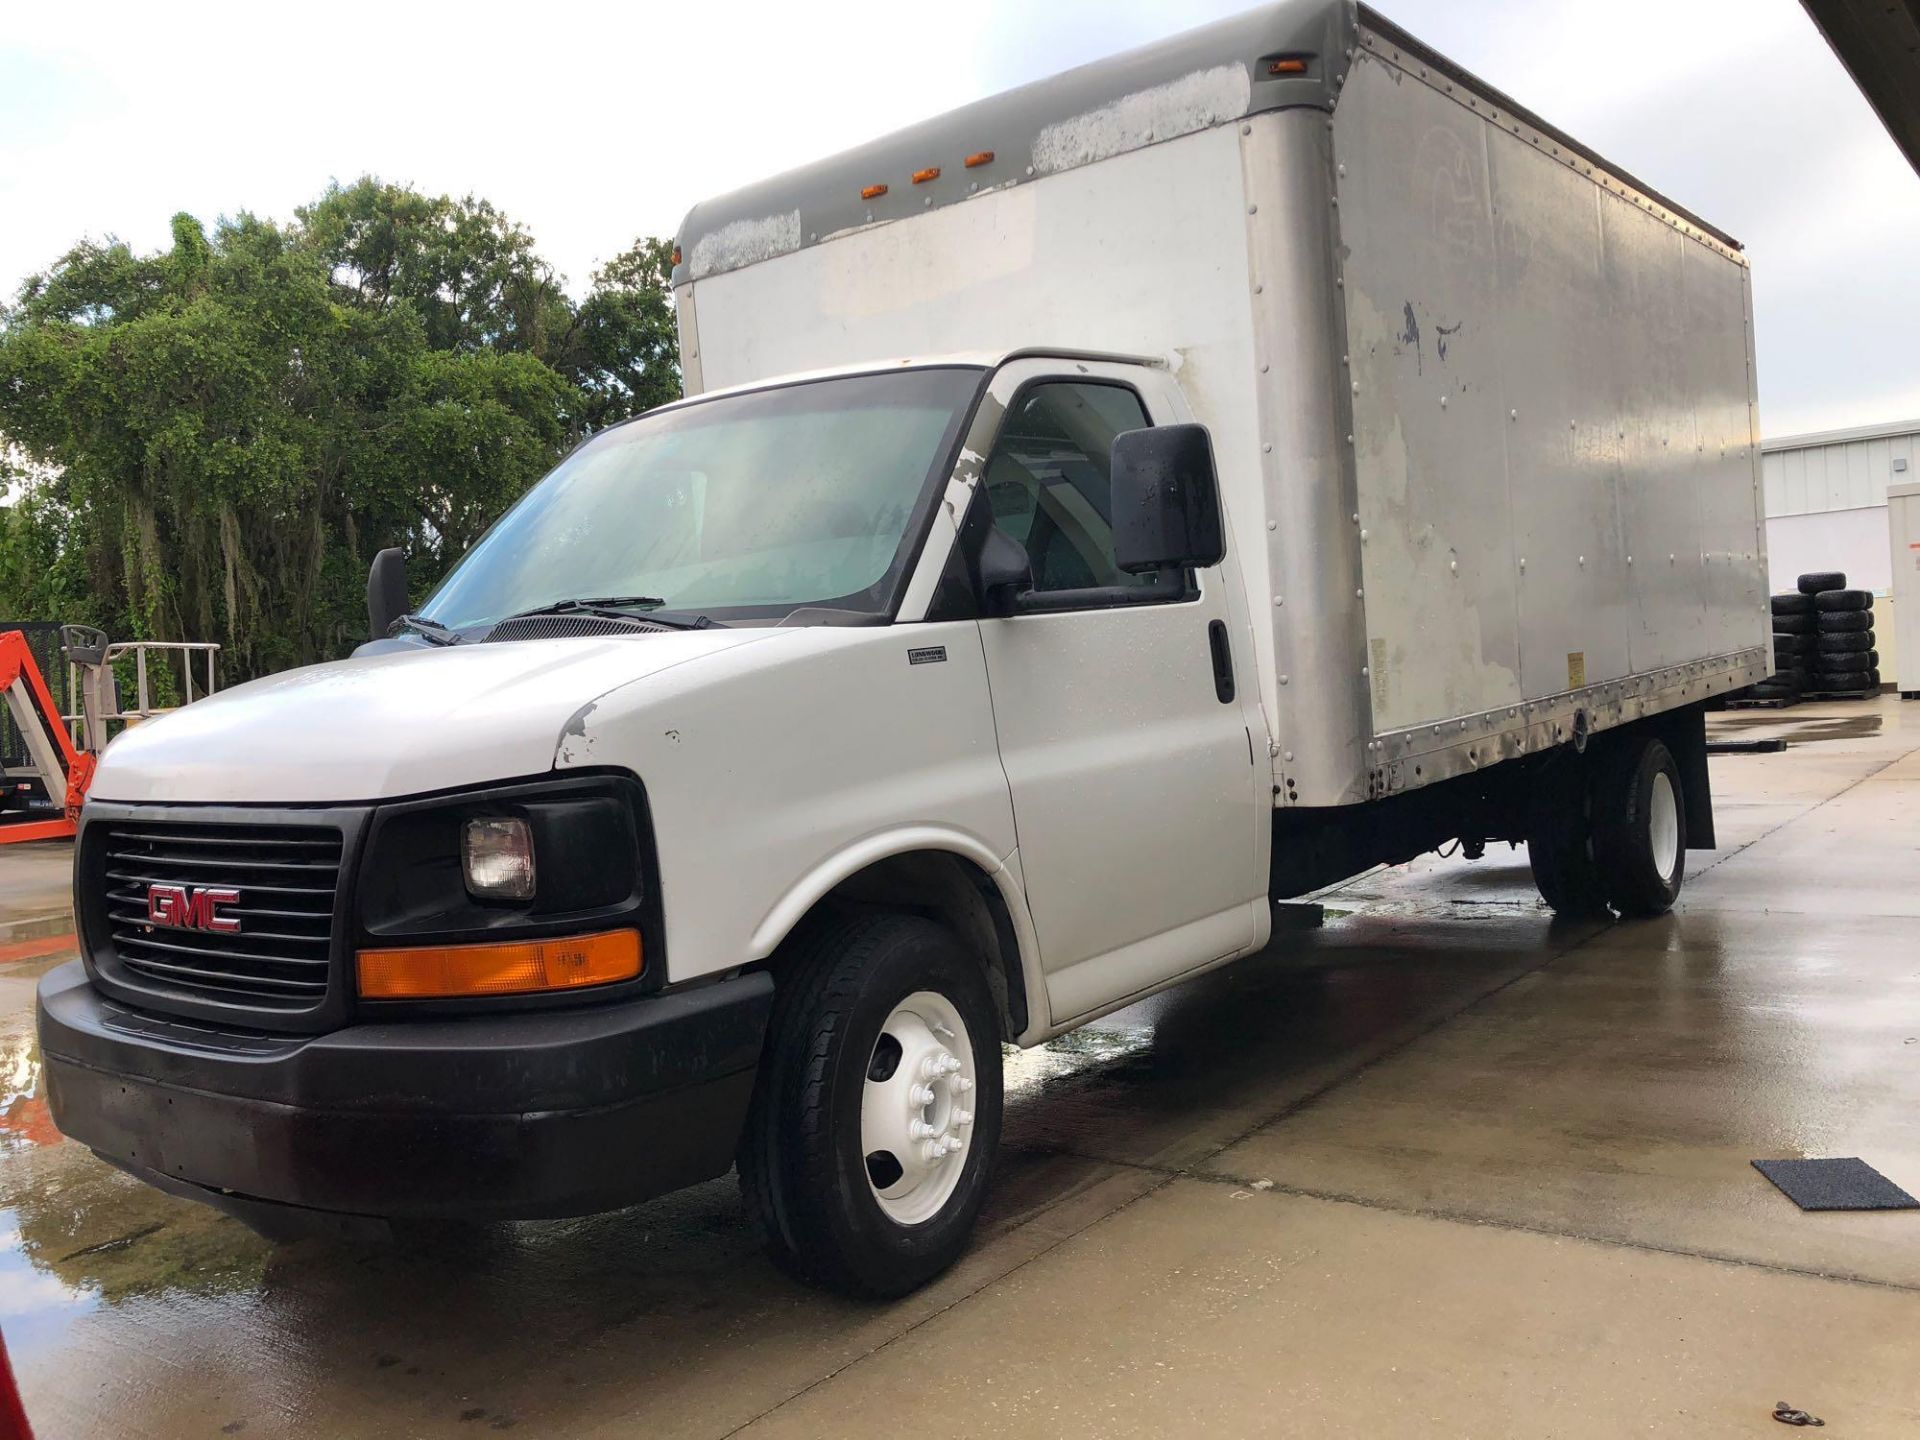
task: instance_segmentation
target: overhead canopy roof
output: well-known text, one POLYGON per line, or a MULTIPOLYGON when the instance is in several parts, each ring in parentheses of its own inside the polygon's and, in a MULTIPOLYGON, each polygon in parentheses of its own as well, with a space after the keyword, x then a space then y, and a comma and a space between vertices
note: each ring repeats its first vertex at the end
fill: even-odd
POLYGON ((1915 170, 1920 173, 1920 0, 1802 0, 1805 9, 1853 78, 1915 170))

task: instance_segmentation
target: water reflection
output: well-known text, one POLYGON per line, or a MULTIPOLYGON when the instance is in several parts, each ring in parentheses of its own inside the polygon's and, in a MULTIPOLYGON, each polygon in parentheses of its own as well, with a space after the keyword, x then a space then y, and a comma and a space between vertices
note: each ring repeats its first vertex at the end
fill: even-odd
POLYGON ((68 1324, 106 1302, 163 1291, 222 1293, 258 1282, 269 1248, 238 1224, 203 1206, 172 1199, 119 1173, 58 1134, 47 1109, 41 1060, 28 1016, 16 1016, 13 1028, 0 1034, 0 1321, 16 1354, 57 1336, 68 1324))
POLYGON ((53 1125, 44 1097, 40 1094, 41 1071, 37 1045, 32 1034, 14 1033, 0 1039, 0 1155, 24 1146, 53 1144, 61 1138, 53 1125))

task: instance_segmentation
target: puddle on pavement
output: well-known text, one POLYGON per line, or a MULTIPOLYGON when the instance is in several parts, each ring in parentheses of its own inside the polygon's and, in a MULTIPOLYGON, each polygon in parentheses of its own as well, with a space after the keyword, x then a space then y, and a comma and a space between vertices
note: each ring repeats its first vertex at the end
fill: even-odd
POLYGON ((1151 1047, 1155 1029, 1150 1025, 1114 1025, 1096 1022, 1033 1049, 1025 1050, 1003 1045, 1003 1068, 1006 1098, 1009 1106, 1039 1092, 1047 1083, 1079 1071, 1124 1061, 1151 1047))
POLYGON ((1727 732, 1764 731, 1795 744, 1837 740, 1852 740, 1870 738, 1882 733, 1884 717, 1877 709, 1856 714, 1795 716, 1777 711, 1737 711, 1717 713, 1710 718, 1710 738, 1728 738, 1727 732))
POLYGON ((15 1358, 30 1358, 34 1350, 61 1337, 69 1324, 104 1304, 164 1292, 222 1293, 259 1282, 270 1248, 235 1222, 207 1208, 162 1195, 116 1171, 57 1133, 47 1108, 42 1069, 30 1015, 20 1015, 0 1033, 0 1320, 15 1358))

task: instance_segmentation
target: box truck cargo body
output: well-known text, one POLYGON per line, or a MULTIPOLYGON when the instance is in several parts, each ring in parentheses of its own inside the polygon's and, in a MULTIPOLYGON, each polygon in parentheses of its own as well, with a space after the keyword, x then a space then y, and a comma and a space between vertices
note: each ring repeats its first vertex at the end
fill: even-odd
POLYGON ((1367 11, 1335 3, 1285 3, 977 105, 693 211, 683 230, 676 288, 689 392, 829 366, 963 350, 1003 353, 1044 345, 1141 357, 1168 370, 1210 433, 1250 599, 1259 693, 1272 730, 1279 804, 1332 807, 1416 787, 1566 739, 1581 712, 1595 729, 1749 685, 1770 671, 1748 267, 1734 242, 1367 11))
POLYGON ((958 1256, 984 1197, 1001 1117, 1001 1043, 1032 1045, 1272 942, 1277 900, 1437 846, 1523 842, 1545 903, 1560 912, 1634 920, 1667 910, 1713 830, 1703 711, 1770 669, 1748 276, 1737 244, 1368 11, 1338 0, 1291 0, 989 100, 693 210, 672 271, 687 398, 587 439, 482 538, 412 615, 397 549, 373 562, 368 643, 353 659, 244 685, 123 736, 103 756, 77 840, 76 896, 84 959, 42 980, 39 1030, 58 1124, 117 1165, 279 1232, 321 1217, 514 1218, 613 1209, 734 1167, 774 1256, 816 1280, 873 1295, 910 1290, 958 1256))

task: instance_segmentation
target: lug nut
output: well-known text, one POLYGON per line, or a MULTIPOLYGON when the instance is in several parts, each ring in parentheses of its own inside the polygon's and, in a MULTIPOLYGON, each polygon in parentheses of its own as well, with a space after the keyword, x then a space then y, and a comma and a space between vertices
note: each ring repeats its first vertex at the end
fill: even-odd
POLYGON ((931 1104, 935 1095, 929 1086, 921 1084, 914 1084, 910 1090, 910 1100, 913 1105, 921 1107, 931 1104))
POLYGON ((962 1076, 953 1081, 953 1087, 956 1092, 963 1094, 970 1092, 975 1084, 970 1078, 962 1076))
POLYGON ((951 1123, 956 1127, 964 1127, 970 1124, 973 1118, 972 1112, 965 1109, 956 1109, 953 1113, 951 1123))
POLYGON ((909 1131, 910 1139, 927 1139, 937 1135, 936 1128, 921 1119, 916 1119, 910 1122, 909 1131))

